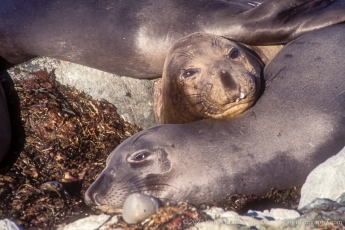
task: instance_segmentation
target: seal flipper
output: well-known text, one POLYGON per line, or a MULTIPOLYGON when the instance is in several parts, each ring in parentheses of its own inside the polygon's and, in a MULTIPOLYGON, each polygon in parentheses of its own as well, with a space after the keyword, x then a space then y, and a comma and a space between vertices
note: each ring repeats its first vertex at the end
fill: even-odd
POLYGON ((340 23, 345 21, 345 0, 296 0, 286 1, 268 0, 253 9, 242 13, 238 15, 238 19, 228 28, 224 31, 228 31, 226 37, 232 39, 243 42, 250 45, 266 45, 287 43, 306 33, 332 25, 340 23))

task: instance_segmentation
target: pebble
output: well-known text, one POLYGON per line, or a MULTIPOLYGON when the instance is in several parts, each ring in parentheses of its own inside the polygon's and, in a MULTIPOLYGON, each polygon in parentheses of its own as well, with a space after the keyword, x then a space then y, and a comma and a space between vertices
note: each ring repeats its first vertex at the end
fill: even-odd
POLYGON ((124 203, 122 216, 125 221, 129 224, 136 224, 144 220, 154 214, 158 209, 160 205, 160 203, 158 199, 154 197, 139 193, 136 193, 132 194, 126 199, 124 203))

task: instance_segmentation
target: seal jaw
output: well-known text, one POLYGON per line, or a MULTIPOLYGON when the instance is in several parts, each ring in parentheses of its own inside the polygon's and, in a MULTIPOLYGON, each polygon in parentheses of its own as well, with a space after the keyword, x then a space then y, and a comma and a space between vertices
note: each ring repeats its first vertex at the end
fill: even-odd
POLYGON ((110 205, 104 205, 100 206, 97 206, 96 208, 108 214, 120 214, 122 213, 122 209, 120 208, 113 207, 110 205))

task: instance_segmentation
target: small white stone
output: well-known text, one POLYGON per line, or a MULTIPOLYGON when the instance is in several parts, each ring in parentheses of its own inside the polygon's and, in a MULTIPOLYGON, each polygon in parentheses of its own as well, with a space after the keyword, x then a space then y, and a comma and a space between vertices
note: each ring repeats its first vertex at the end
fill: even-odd
POLYGON ((276 220, 281 220, 292 219, 299 218, 300 216, 300 215, 297 211, 293 210, 286 209, 274 208, 276 209, 271 209, 269 212, 270 216, 271 216, 276 220))
POLYGON ((158 210, 159 206, 159 202, 157 198, 143 194, 139 193, 136 193, 132 194, 126 199, 124 203, 122 216, 125 221, 130 224, 136 224, 144 220, 152 215, 158 210))

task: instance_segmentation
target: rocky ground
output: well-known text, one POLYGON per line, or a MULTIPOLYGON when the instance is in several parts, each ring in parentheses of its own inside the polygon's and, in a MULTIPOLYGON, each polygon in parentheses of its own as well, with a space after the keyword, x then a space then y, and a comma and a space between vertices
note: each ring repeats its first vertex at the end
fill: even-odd
POLYGON ((0 218, 13 218, 22 226, 27 229, 49 229, 63 225, 68 222, 87 215, 100 213, 88 208, 83 201, 83 194, 96 177, 104 168, 107 155, 120 143, 126 138, 141 130, 138 126, 132 125, 122 120, 116 112, 116 107, 105 101, 96 101, 89 96, 74 89, 61 85, 54 80, 54 75, 45 71, 39 71, 24 79, 13 79, 13 88, 9 78, 3 80, 8 97, 13 133, 12 146, 7 158, 1 163, 0 188, 0 218))
POLYGON ((308 178, 304 188, 303 200, 298 208, 301 190, 297 187, 281 191, 273 188, 262 196, 233 194, 208 206, 202 205, 198 207, 185 203, 170 204, 160 208, 156 214, 136 225, 130 225, 124 222, 121 216, 108 216, 95 209, 88 208, 83 200, 83 194, 105 166, 105 161, 109 153, 126 138, 141 130, 139 126, 130 124, 127 120, 146 128, 155 125, 151 104, 151 82, 146 80, 128 79, 74 64, 47 58, 38 58, 1 73, 0 78, 7 95, 13 132, 11 150, 0 166, 0 220, 0 229, 17 229, 6 217, 12 220, 24 229, 53 229, 62 228, 71 222, 75 225, 69 229, 178 229, 186 228, 201 229, 344 229, 345 217, 345 194, 338 198, 344 191, 343 187, 345 150, 318 167, 308 178), (330 199, 320 199, 308 205, 314 198, 325 197, 330 199), (280 218, 295 218, 285 222, 280 218), (260 213, 267 208, 272 211, 260 213), (79 91, 72 87, 65 85, 74 85, 79 91), (279 210, 283 208, 291 210, 279 210))

